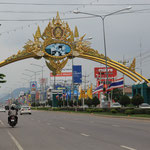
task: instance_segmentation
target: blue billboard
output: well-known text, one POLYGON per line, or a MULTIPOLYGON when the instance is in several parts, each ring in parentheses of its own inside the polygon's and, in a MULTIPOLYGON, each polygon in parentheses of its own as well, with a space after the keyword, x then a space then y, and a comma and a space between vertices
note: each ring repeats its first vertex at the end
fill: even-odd
POLYGON ((30 89, 31 91, 35 91, 37 88, 37 81, 31 81, 30 84, 30 89))
POLYGON ((81 65, 74 65, 73 68, 73 82, 76 83, 82 83, 82 69, 81 65))
POLYGON ((71 51, 71 47, 69 45, 61 43, 53 43, 55 44, 48 45, 45 49, 45 51, 49 54, 53 56, 63 56, 67 54, 71 51))

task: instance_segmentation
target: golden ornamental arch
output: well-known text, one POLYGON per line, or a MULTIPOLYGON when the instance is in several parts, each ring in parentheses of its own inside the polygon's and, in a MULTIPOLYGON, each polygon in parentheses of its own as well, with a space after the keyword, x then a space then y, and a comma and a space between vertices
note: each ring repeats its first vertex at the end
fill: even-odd
MULTIPOLYGON (((74 34, 73 32, 70 28, 67 22, 62 21, 59 16, 58 12, 56 18, 51 21, 47 26, 42 34, 41 33, 39 26, 38 27, 36 32, 34 36, 34 40, 33 41, 31 40, 27 41, 26 45, 24 46, 22 52, 20 49, 16 55, 15 54, 9 57, 0 63, 0 67, 4 66, 17 61, 29 58, 32 58, 39 59, 43 57, 45 58, 47 67, 52 71, 54 75, 60 73, 63 68, 64 68, 68 61, 68 59, 72 59, 73 57, 77 57, 85 59, 88 59, 106 65, 106 62, 105 57, 103 54, 99 54, 97 50, 95 50, 90 47, 90 43, 88 41, 84 40, 85 35, 79 38, 79 34, 76 26, 75 29, 74 34)), ((134 60, 130 67, 127 67, 124 65, 107 57, 107 65, 115 69, 124 74, 130 78, 135 82, 140 81, 140 82, 144 80, 146 83, 150 83, 150 81, 143 76, 136 72, 135 71, 135 62, 134 60)))

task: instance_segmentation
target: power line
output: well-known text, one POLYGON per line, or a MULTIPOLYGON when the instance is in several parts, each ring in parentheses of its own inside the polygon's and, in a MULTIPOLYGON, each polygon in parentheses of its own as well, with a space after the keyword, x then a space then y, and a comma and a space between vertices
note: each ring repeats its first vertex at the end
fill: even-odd
POLYGON ((91 3, 18 3, 12 2, 14 3, 10 2, 5 3, 7 2, 0 2, 0 5, 38 5, 43 6, 41 5, 45 6, 49 5, 47 6, 83 6, 81 5, 88 6, 124 6, 129 5, 133 6, 131 5, 138 6, 140 5, 145 6, 150 5, 150 3, 125 3, 121 4, 115 3, 108 3, 110 4, 106 3, 100 3, 102 4, 98 3, 95 4, 91 3))
MULTIPOLYGON (((32 14, 36 13, 41 14, 46 14, 44 13, 48 14, 46 13, 51 14, 56 14, 57 12, 58 11, 9 11, 3 10, 5 11, 0 11, 0 13, 34 13, 32 14)), ((150 11, 150 8, 146 9, 140 9, 128 12, 119 13, 119 14, 123 14, 126 13, 124 14, 129 13, 138 13, 136 12, 142 13, 144 11, 150 11)), ((72 13, 72 11, 67 11, 65 12, 59 12, 61 14, 72 13)))
MULTIPOLYGON (((58 11, 49 11, 45 12, 41 11, 0 11, 0 13, 33 13, 44 14, 42 13, 46 14, 44 13, 52 14, 56 14, 57 12, 58 11)), ((58 12, 60 13, 65 13, 70 12, 68 11, 66 12, 58 12)))
MULTIPOLYGON (((14 21, 14 22, 18 21, 22 22, 27 21, 49 21, 53 19, 50 18, 46 18, 44 19, 0 19, 0 21, 14 21)), ((60 19, 63 20, 69 20, 80 19, 84 19, 88 18, 86 19, 91 18, 95 18, 95 16, 88 16, 86 17, 76 17, 64 18, 60 19)))

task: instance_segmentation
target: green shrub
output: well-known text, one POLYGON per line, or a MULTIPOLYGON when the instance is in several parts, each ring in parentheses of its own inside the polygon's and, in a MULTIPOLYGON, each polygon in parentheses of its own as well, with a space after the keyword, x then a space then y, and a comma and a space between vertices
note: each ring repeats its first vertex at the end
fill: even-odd
POLYGON ((130 104, 128 105, 126 106, 132 108, 136 107, 132 104, 130 104))
POLYGON ((104 110, 99 108, 99 110, 98 108, 96 112, 104 112, 104 110))
POLYGON ((143 109, 135 108, 134 111, 135 114, 145 114, 145 111, 143 109))
POLYGON ((60 111, 62 109, 60 108, 52 108, 53 111, 60 111))
POLYGON ((138 106, 142 103, 144 102, 144 98, 139 94, 135 94, 137 95, 134 95, 131 101, 133 105, 138 106))
POLYGON ((130 100, 129 96, 126 95, 122 95, 124 96, 121 96, 119 101, 121 105, 125 106, 129 105, 131 100, 130 100))
POLYGON ((128 110, 125 110, 125 114, 130 115, 130 114, 134 114, 134 110, 130 109, 126 109, 128 110))
POLYGON ((92 110, 93 109, 89 108, 85 110, 88 112, 92 112, 92 110))
POLYGON ((104 110, 99 108, 90 108, 86 109, 86 111, 91 113, 94 112, 104 112, 104 110))
POLYGON ((119 112, 115 109, 111 109, 110 112, 115 114, 115 113, 119 112))
POLYGON ((145 111, 146 114, 150 114, 150 109, 146 110, 145 111))

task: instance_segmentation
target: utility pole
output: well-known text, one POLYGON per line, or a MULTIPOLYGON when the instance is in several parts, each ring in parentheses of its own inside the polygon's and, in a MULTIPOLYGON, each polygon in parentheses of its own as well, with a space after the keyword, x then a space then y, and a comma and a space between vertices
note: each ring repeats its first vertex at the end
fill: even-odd
MULTIPOLYGON (((126 60, 125 59, 123 55, 123 61, 118 61, 118 62, 123 64, 124 65, 125 65, 130 62, 126 60)), ((123 96, 125 93, 125 82, 124 73, 123 76, 123 96)))
POLYGON ((141 50, 142 52, 142 45, 140 40, 140 73, 142 76, 142 55, 141 50))
POLYGON ((90 82, 88 80, 87 82, 87 77, 89 77, 89 75, 88 75, 84 74, 86 75, 81 76, 84 77, 84 81, 82 81, 84 84, 84 88, 85 92, 87 88, 87 84, 85 84, 90 82))

